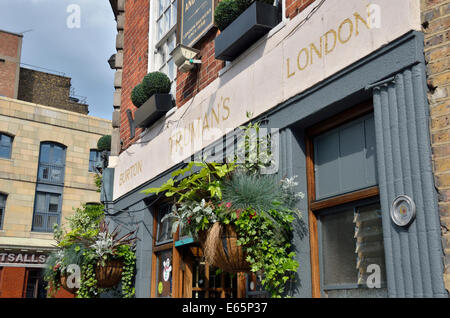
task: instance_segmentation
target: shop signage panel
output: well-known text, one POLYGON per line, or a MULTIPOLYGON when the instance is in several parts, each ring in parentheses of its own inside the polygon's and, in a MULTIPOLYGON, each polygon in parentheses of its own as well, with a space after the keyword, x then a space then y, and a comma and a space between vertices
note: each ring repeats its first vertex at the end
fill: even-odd
POLYGON ((166 120, 167 128, 150 142, 133 145, 120 155, 115 166, 114 192, 113 199, 117 199, 138 186, 154 178, 249 120, 246 114, 251 113, 255 117, 296 95, 304 91, 412 30, 421 30, 420 9, 420 0, 378 0, 374 1, 348 0, 346 1, 327 1, 303 24, 302 22, 314 7, 314 4, 291 20, 282 28, 236 62, 224 73, 166 120))
POLYGON ((40 267, 44 266, 47 260, 47 255, 42 253, 25 252, 7 251, 0 251, 0 266, 18 266, 22 265, 25 267, 28 265, 40 266, 40 267))
POLYGON ((214 26, 214 4, 215 0, 181 0, 181 31, 180 40, 181 44, 191 47, 214 26))

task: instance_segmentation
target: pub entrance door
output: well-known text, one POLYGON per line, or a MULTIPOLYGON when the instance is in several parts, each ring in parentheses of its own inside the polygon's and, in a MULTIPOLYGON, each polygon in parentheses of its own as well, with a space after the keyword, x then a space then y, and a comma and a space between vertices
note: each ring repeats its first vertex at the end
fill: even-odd
POLYGON ((180 253, 181 258, 180 267, 180 276, 182 295, 183 298, 240 298, 245 297, 245 274, 241 273, 226 273, 217 268, 210 265, 204 260, 201 248, 196 245, 192 245, 181 248, 180 253))

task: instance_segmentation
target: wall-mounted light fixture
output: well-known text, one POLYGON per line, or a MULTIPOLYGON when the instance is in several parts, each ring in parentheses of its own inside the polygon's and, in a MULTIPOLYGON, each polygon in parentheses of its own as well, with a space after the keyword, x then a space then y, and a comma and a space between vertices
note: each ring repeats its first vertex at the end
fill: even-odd
POLYGON ((186 46, 180 43, 170 54, 173 58, 176 65, 181 72, 188 72, 197 64, 201 64, 201 60, 195 59, 198 55, 200 51, 186 46))

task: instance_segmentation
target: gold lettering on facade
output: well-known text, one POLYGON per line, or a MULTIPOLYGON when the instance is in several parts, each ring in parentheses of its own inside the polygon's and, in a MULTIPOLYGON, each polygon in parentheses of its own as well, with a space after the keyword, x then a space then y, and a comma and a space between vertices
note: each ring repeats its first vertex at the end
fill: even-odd
POLYGON ((299 70, 302 71, 309 65, 309 50, 307 48, 303 48, 298 54, 297 59, 297 65, 299 70), (302 53, 305 53, 305 64, 303 67, 301 64, 301 59, 302 53))
POLYGON ((222 108, 223 106, 223 109, 227 110, 227 115, 222 117, 223 122, 224 121, 228 119, 230 114, 230 109, 226 102, 229 102, 231 98, 227 97, 223 100, 222 108))
POLYGON ((314 51, 320 60, 321 59, 323 55, 323 37, 321 37, 320 40, 320 50, 318 49, 317 48, 315 44, 313 43, 310 44, 311 51, 310 55, 311 59, 310 64, 313 64, 313 55, 314 51))
POLYGON ((335 48, 337 43, 337 34, 335 30, 333 29, 331 29, 324 35, 325 39, 325 54, 327 55, 331 53, 335 48), (328 35, 331 34, 333 35, 333 44, 331 48, 329 46, 329 41, 328 43, 329 38, 328 35))
POLYGON ((351 38, 353 33, 353 25, 352 21, 348 18, 341 23, 341 24, 338 29, 338 38, 340 43, 344 44, 348 42, 351 38), (345 25, 348 24, 349 26, 349 31, 348 36, 345 40, 343 39, 342 38, 342 30, 344 25, 345 25))
POLYGON ((139 161, 133 165, 120 174, 119 182, 119 186, 121 186, 127 182, 131 180, 138 175, 143 172, 143 166, 142 161, 139 161))
POLYGON ((294 70, 291 74, 290 69, 290 60, 291 59, 287 58, 287 76, 288 78, 295 75, 295 71, 294 70))
POLYGON ((216 106, 216 108, 212 108, 210 112, 198 117, 183 128, 177 129, 169 139, 170 149, 171 153, 178 153, 183 151, 183 147, 191 147, 195 142, 204 137, 204 135, 208 130, 220 125, 220 124, 228 119, 231 113, 230 104, 229 106, 230 98, 228 97, 222 97, 216 106))
MULTIPOLYGON (((344 19, 339 25, 337 29, 331 29, 321 36, 318 42, 312 42, 307 46, 300 49, 297 55, 297 68, 300 72, 304 70, 314 63, 314 58, 322 59, 326 55, 332 53, 336 48, 339 43, 345 45, 355 36, 355 37, 359 35, 361 31, 360 23, 364 24, 369 31, 371 28, 369 22, 362 17, 358 12, 354 12, 352 17, 344 19)), ((297 73, 291 69, 291 59, 287 56, 286 61, 287 78, 293 77, 297 73)))
POLYGON ((359 21, 363 23, 367 28, 367 29, 371 29, 370 28, 367 21, 362 18, 357 12, 354 13, 355 21, 355 36, 358 36, 359 34, 359 21))

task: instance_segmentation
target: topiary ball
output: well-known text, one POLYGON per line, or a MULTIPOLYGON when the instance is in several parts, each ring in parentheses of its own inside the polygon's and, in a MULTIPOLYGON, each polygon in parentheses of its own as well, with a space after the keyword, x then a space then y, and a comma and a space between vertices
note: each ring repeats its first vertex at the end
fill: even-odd
POLYGON ((131 100, 133 104, 137 107, 140 107, 149 97, 144 91, 141 83, 137 85, 136 85, 132 91, 131 94, 131 100))
MULTIPOLYGON (((235 0, 238 8, 240 12, 240 14, 246 10, 255 0, 235 0)), ((259 0, 257 1, 262 1, 260 0, 259 0)), ((272 0, 270 1, 274 2, 272 0)))
POLYGON ((238 2, 235 0, 222 0, 215 9, 214 16, 214 20, 216 25, 221 32, 243 12, 240 8, 242 5, 238 5, 238 2))
POLYGON ((111 147, 111 135, 104 135, 98 140, 97 145, 97 149, 100 151, 110 151, 111 147))
POLYGON ((149 72, 143 79, 141 84, 143 92, 148 96, 147 99, 151 97, 154 94, 166 94, 170 93, 171 83, 169 77, 165 74, 161 72, 149 72))

